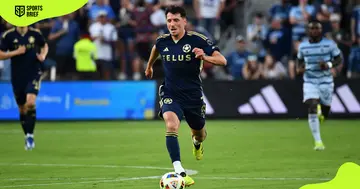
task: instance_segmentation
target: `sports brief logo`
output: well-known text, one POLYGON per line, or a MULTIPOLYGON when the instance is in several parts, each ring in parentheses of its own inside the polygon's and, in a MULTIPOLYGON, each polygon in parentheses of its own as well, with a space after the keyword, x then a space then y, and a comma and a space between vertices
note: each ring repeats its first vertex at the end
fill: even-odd
POLYGON ((288 111, 285 105, 278 94, 272 84, 261 89, 261 93, 257 94, 256 94, 250 98, 249 102, 239 106, 237 111, 241 114, 254 114, 255 112, 258 114, 272 114, 270 113, 279 114, 286 114, 288 111))
POLYGON ((26 15, 26 17, 38 17, 40 11, 41 12, 43 10, 43 6, 41 5, 26 5, 28 6, 22 5, 16 5, 15 8, 15 15, 19 17, 26 15))
POLYGON ((25 13, 25 6, 21 5, 16 5, 15 8, 15 15, 19 17, 22 17, 25 13))

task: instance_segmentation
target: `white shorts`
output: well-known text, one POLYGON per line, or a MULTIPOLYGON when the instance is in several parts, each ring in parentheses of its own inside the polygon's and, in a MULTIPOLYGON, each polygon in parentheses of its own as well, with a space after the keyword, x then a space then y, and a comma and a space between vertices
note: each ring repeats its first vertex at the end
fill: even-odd
POLYGON ((309 99, 319 99, 321 104, 328 106, 330 106, 332 102, 332 98, 334 89, 334 83, 330 83, 320 84, 309 83, 305 82, 303 85, 303 102, 307 101, 309 99))

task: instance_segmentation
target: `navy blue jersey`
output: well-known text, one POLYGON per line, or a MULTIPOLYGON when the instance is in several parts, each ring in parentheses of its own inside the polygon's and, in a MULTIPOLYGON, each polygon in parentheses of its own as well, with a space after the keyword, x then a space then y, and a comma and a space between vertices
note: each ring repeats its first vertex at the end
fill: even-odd
POLYGON ((164 90, 165 95, 169 95, 175 100, 191 104, 195 104, 202 103, 202 83, 200 73, 203 67, 203 61, 195 57, 195 54, 191 51, 195 48, 202 48, 206 54, 210 56, 212 55, 214 51, 219 51, 218 47, 214 45, 212 41, 205 36, 199 33, 191 31, 187 31, 183 37, 178 41, 173 40, 170 34, 165 34, 158 37, 156 41, 156 48, 160 55, 163 63, 164 73, 165 73, 164 90))
POLYGON ((31 80, 38 75, 41 74, 41 70, 42 64, 37 58, 36 54, 40 53, 40 49, 46 44, 44 37, 41 35, 40 31, 29 27, 28 31, 25 35, 21 35, 15 28, 13 28, 5 32, 2 36, 0 48, 3 52, 16 50, 20 45, 24 45, 26 47, 26 51, 24 54, 12 57, 11 60, 11 76, 13 82, 31 80))

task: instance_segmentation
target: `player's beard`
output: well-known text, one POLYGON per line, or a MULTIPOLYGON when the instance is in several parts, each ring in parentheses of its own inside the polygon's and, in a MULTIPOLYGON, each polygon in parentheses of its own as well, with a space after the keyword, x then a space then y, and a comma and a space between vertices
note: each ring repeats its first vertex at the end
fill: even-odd
POLYGON ((321 39, 322 38, 321 35, 316 35, 312 37, 312 40, 315 42, 319 42, 321 39))
POLYGON ((175 36, 176 38, 179 34, 179 29, 177 28, 170 28, 170 31, 171 35, 175 36))
POLYGON ((322 38, 321 32, 314 32, 310 34, 310 38, 312 42, 319 42, 322 38))
POLYGON ((171 34, 175 37, 179 37, 183 35, 184 32, 185 34, 185 29, 180 27, 178 28, 175 29, 177 30, 173 31, 175 32, 171 34))

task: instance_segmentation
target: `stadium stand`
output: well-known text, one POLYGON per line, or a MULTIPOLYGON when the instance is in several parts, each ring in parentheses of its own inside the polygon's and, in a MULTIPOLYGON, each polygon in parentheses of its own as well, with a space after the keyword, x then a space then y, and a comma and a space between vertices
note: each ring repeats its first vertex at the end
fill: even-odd
MULTIPOLYGON (((31 25, 41 30, 49 42, 50 50, 46 63, 48 70, 48 77, 44 80, 75 80, 79 79, 73 52, 74 44, 85 34, 95 35, 96 31, 100 31, 104 39, 112 39, 110 43, 105 45, 100 42, 101 39, 93 39, 100 56, 97 61, 97 70, 100 80, 143 80, 144 64, 149 54, 149 50, 157 35, 166 32, 166 21, 163 13, 167 5, 178 4, 186 7, 189 13, 189 28, 205 34, 216 42, 224 54, 228 55, 229 64, 225 69, 209 66, 205 67, 202 75, 203 79, 244 80, 242 71, 235 71, 231 69, 243 69, 249 62, 248 57, 235 56, 239 51, 239 38, 244 38, 245 47, 251 57, 256 57, 256 64, 261 73, 258 79, 270 79, 267 72, 274 74, 273 79, 296 79, 294 71, 294 57, 298 42, 303 39, 303 32, 298 35, 297 32, 303 29, 303 24, 312 19, 320 19, 325 27, 324 35, 335 40, 343 52, 344 60, 343 66, 339 70, 332 69, 335 77, 358 77, 360 72, 357 59, 358 39, 360 32, 357 24, 360 19, 358 1, 320 0, 307 1, 307 6, 311 17, 300 23, 291 22, 292 16, 302 20, 303 16, 299 10, 299 0, 232 0, 220 1, 219 5, 214 8, 222 12, 217 17, 205 19, 201 14, 201 6, 196 6, 198 1, 144 0, 135 1, 125 0, 90 0, 85 6, 73 13, 57 18, 47 19, 31 25), (268 69, 269 66, 275 68, 268 69)), ((9 60, 0 62, 1 80, 9 80, 9 60)), ((0 34, 12 26, 1 18, 0 34)), ((161 72, 161 65, 157 64, 156 70, 161 72)))

